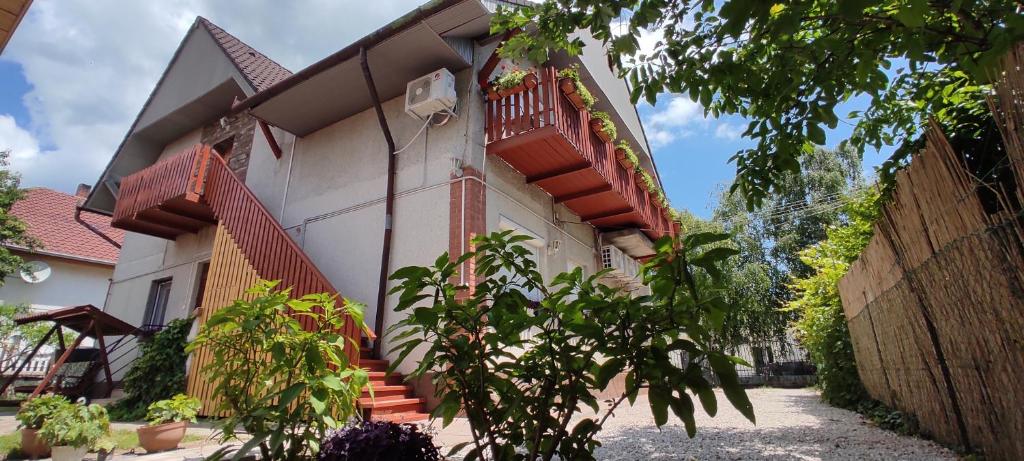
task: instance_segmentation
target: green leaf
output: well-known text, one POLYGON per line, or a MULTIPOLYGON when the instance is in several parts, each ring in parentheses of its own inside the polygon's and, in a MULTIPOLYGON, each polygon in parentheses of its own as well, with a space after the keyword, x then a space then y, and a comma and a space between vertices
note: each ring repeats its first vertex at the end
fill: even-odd
POLYGON ((599 368, 595 378, 595 387, 600 390, 602 390, 606 388, 611 380, 622 371, 625 364, 625 361, 621 358, 615 357, 605 361, 599 368))
POLYGON ((668 407, 670 403, 671 396, 667 389, 660 386, 656 386, 652 385, 649 390, 648 395, 650 408, 654 417, 655 424, 659 428, 667 423, 668 413, 668 407))

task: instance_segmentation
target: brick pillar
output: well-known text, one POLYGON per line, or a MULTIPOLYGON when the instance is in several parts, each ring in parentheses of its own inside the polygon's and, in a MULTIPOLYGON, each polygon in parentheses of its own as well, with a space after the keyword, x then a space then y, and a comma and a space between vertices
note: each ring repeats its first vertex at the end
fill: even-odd
MULTIPOLYGON (((462 181, 453 182, 450 187, 449 255, 452 260, 459 258, 465 252, 473 251, 471 241, 474 236, 486 233, 486 193, 484 185, 480 182, 470 178, 483 178, 482 174, 474 168, 466 167, 463 171, 462 181), (465 212, 465 219, 463 223, 463 208, 465 212), (465 202, 463 203, 463 194, 465 194, 465 202)), ((459 272, 464 276, 455 278, 454 283, 462 282, 470 287, 470 292, 462 294, 468 297, 475 285, 474 265, 472 260, 465 262, 459 272)), ((453 174, 452 179, 461 179, 453 174)))
POLYGON ((217 152, 225 156, 225 160, 230 168, 240 180, 245 181, 256 125, 256 119, 244 112, 223 117, 203 127, 201 135, 201 142, 217 149, 222 149, 228 152, 217 152))

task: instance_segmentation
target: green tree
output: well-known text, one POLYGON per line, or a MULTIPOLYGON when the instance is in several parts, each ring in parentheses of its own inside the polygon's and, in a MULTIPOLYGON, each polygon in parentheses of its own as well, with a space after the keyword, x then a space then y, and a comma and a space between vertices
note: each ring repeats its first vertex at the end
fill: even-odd
MULTIPOLYGON (((512 37, 501 49, 506 56, 528 56, 536 62, 545 62, 550 51, 558 49, 579 54, 584 42, 572 33, 582 28, 606 44, 610 60, 631 83, 633 100, 644 97, 653 104, 661 91, 685 94, 702 104, 710 115, 737 114, 751 120, 743 135, 756 141, 756 146, 736 152, 737 177, 731 188, 741 193, 752 209, 776 186, 782 172, 799 172, 799 158, 825 142, 825 129, 838 125, 837 105, 862 95, 870 100, 866 111, 849 114, 857 122, 851 144, 861 153, 866 146, 901 145, 915 138, 927 117, 953 115, 952 107, 984 105, 984 87, 1006 50, 1024 37, 1024 18, 1013 0, 802 0, 779 2, 748 0, 548 0, 541 4, 502 9, 491 22, 494 33, 518 28, 529 31, 512 37), (659 38, 652 51, 640 50, 640 36, 652 30, 659 38)), ((910 151, 898 148, 896 156, 884 166, 884 181, 910 151)))
POLYGON ((527 460, 590 460, 600 442, 594 438, 622 402, 633 403, 642 388, 648 389, 648 401, 657 427, 667 423, 669 410, 682 420, 691 438, 695 432, 695 398, 710 416, 717 412, 717 399, 700 366, 707 363, 720 382, 726 397, 747 419, 754 420, 752 405, 739 384, 735 366, 743 361, 724 354, 714 341, 714 332, 720 329, 729 306, 721 297, 721 264, 736 252, 720 245, 729 235, 705 232, 689 234, 675 242, 666 236, 655 244, 657 252, 643 268, 643 278, 653 294, 635 297, 597 282, 606 272, 585 277, 580 269, 557 275, 547 287, 522 242, 530 238, 503 232, 475 238, 475 250, 454 261, 443 253, 431 267, 405 267, 391 275, 401 283, 392 291, 401 294, 396 311, 408 311, 408 315, 390 330, 400 354, 395 367, 416 349, 424 354, 410 378, 432 374, 441 402, 433 412, 447 425, 459 411, 465 411, 473 440, 452 448, 454 452, 470 444, 466 459, 527 460), (452 284, 457 267, 469 258, 475 258, 477 275, 482 281, 465 297, 468 287, 452 284), (624 375, 624 390, 603 410, 594 394, 607 388, 616 375, 624 375), (540 302, 531 301, 524 293, 541 292, 540 302))
POLYGON ((879 215, 879 192, 875 189, 866 189, 857 193, 843 210, 847 218, 845 224, 828 229, 826 240, 801 252, 801 258, 813 270, 810 276, 794 280, 793 289, 800 295, 787 306, 800 317, 796 323, 799 339, 818 369, 818 384, 822 391, 823 399, 836 406, 854 408, 868 398, 858 375, 848 328, 838 290, 839 280, 846 274, 850 265, 867 245, 873 234, 873 224, 879 215))
POLYGON ((845 144, 834 150, 819 148, 800 160, 804 165, 802 174, 787 173, 780 179, 778 189, 768 196, 764 209, 757 211, 748 211, 739 195, 723 192, 711 220, 705 221, 685 211, 677 215, 684 232, 704 231, 727 232, 733 237, 725 244, 738 251, 738 256, 723 264, 725 298, 733 308, 728 312, 719 341, 726 349, 752 343, 773 343, 781 347, 788 345, 787 334, 796 315, 784 309, 785 303, 793 298, 789 285, 793 277, 807 277, 812 270, 799 259, 801 250, 825 239, 828 228, 843 221, 841 205, 850 192, 862 186, 860 159, 854 150, 845 144))
POLYGON ((27 235, 27 226, 19 219, 10 213, 11 207, 25 195, 20 188, 20 176, 9 169, 9 162, 10 150, 0 150, 0 286, 2 286, 6 277, 20 271, 23 263, 22 258, 12 252, 9 247, 14 246, 25 248, 35 248, 37 244, 36 240, 27 235))

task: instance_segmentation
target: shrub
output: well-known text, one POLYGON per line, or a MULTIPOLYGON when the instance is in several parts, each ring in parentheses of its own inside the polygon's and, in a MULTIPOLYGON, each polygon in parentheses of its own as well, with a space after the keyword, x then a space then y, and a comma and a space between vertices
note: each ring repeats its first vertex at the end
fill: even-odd
POLYGON ((187 356, 185 348, 193 319, 174 319, 163 329, 140 345, 140 354, 123 379, 125 397, 108 407, 112 419, 120 421, 133 421, 143 419, 149 406, 155 402, 169 398, 186 390, 186 372, 185 368, 187 356))
POLYGON ((602 121, 603 130, 609 137, 613 139, 617 137, 617 128, 613 121, 608 113, 601 111, 594 111, 590 114, 593 119, 598 119, 602 121))
POLYGON ((346 300, 342 306, 337 305, 336 298, 325 293, 307 295, 297 299, 290 298, 291 289, 275 290, 279 282, 261 281, 246 292, 252 301, 241 299, 212 313, 195 340, 186 348, 190 353, 202 348, 209 352, 213 359, 201 371, 213 385, 213 394, 219 403, 216 409, 229 415, 218 422, 224 441, 233 438, 237 427, 241 427, 253 437, 239 452, 245 453, 258 445, 263 459, 293 459, 316 454, 326 432, 355 415, 357 399, 368 382, 367 371, 352 367, 346 355, 348 348, 358 348, 358 344, 340 333, 347 321, 354 321, 364 330, 362 305, 346 300), (308 322, 313 328, 303 329, 301 322, 308 322))
POLYGON ((707 247, 728 238, 725 234, 699 233, 675 241, 666 236, 655 243, 656 253, 642 269, 643 281, 651 288, 651 295, 635 297, 625 291, 598 283, 608 270, 586 277, 579 268, 555 277, 550 288, 544 282, 529 251, 521 243, 530 238, 505 231, 474 238, 474 250, 453 261, 443 253, 431 267, 404 267, 390 277, 401 282, 391 293, 401 293, 396 311, 409 313, 389 331, 399 352, 394 368, 414 350, 425 351, 410 379, 432 374, 441 401, 432 414, 448 424, 464 409, 474 440, 451 448, 454 452, 471 445, 465 459, 489 457, 500 460, 593 460, 597 432, 622 402, 634 402, 641 388, 647 388, 649 405, 657 427, 667 423, 669 410, 682 420, 689 435, 695 435, 694 397, 711 416, 717 411, 717 399, 700 366, 706 363, 720 382, 728 400, 747 418, 754 421, 753 409, 738 381, 735 365, 743 362, 709 345, 712 334, 720 329, 729 308, 721 297, 721 263, 737 252, 726 247, 707 247), (472 291, 453 284, 458 266, 473 257, 479 282, 472 291), (624 390, 602 411, 595 394, 606 389, 616 375, 624 375, 624 390), (580 415, 589 406, 597 415, 580 415), (534 301, 527 293, 539 293, 540 301, 534 301))
POLYGON ((49 446, 94 447, 109 435, 109 420, 106 410, 98 405, 67 404, 62 406, 45 420, 39 431, 40 436, 49 446))
POLYGON ((559 70, 558 75, 559 78, 569 78, 573 80, 576 87, 576 91, 579 95, 585 107, 589 112, 597 101, 597 100, 585 85, 582 83, 578 64, 572 64, 574 65, 559 70))
POLYGON ((847 224, 827 230, 826 240, 801 252, 801 260, 814 271, 809 277, 794 280, 793 288, 799 296, 789 303, 788 308, 796 311, 800 315, 796 325, 798 338, 817 368, 817 381, 824 400, 833 405, 854 410, 860 403, 869 399, 858 374, 848 327, 838 291, 839 280, 845 275, 850 265, 867 245, 873 233, 873 224, 879 212, 877 191, 870 187, 844 206, 844 212, 848 220, 847 224))
POLYGON ((420 432, 415 425, 378 421, 368 421, 359 425, 334 432, 325 439, 318 458, 321 461, 437 461, 442 458, 430 435, 420 432))
POLYGON ((39 429, 48 418, 63 408, 72 405, 64 396, 52 395, 44 395, 30 399, 22 403, 20 408, 15 417, 19 423, 19 427, 31 429, 39 429))
POLYGON ((146 421, 151 425, 156 425, 173 422, 195 422, 198 413, 201 407, 201 403, 199 399, 182 394, 179 394, 170 399, 155 402, 148 407, 148 411, 146 417, 146 421))

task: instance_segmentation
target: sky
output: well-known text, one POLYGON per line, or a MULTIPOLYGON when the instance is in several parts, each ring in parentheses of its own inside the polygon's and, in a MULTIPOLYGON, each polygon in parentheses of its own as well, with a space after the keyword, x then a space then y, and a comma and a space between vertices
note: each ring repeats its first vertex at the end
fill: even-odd
MULTIPOLYGON (((0 58, 0 149, 12 149, 11 167, 22 175, 23 187, 43 186, 72 193, 80 182, 93 185, 127 131, 195 17, 200 14, 295 72, 369 33, 419 5, 423 0, 379 0, 372 2, 309 0, 282 2, 275 0, 166 0, 158 2, 127 0, 36 0, 0 58)), ((754 144, 740 135, 747 123, 740 117, 705 118, 702 107, 685 96, 662 94, 654 107, 641 102, 639 108, 667 194, 674 207, 708 217, 720 192, 735 175, 735 166, 727 161, 736 151, 754 144)), ((851 126, 843 123, 827 133, 827 146, 833 146, 850 135, 851 126)), ((885 156, 875 152, 865 153, 866 172, 881 163, 885 156)), ((854 100, 837 113, 841 115, 864 107, 864 101, 854 100)))

